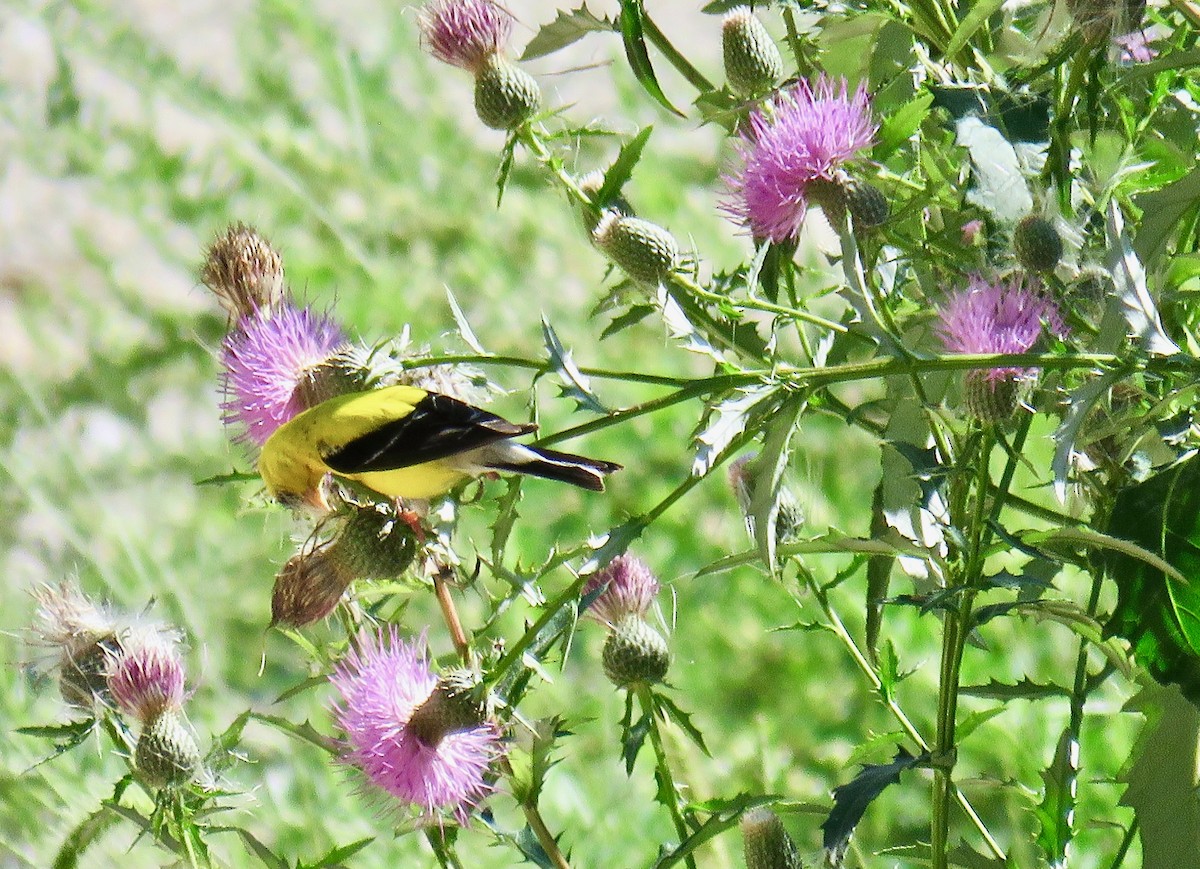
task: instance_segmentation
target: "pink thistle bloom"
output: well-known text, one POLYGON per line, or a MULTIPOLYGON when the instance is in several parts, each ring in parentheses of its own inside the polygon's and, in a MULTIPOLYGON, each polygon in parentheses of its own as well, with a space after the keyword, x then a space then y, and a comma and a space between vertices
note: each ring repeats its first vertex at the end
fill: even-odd
POLYGON ((660 584, 646 564, 634 556, 622 554, 590 578, 582 590, 584 599, 599 592, 591 603, 587 614, 610 626, 614 626, 624 617, 630 615, 645 616, 660 588, 660 584))
POLYGON ((503 52, 511 33, 514 19, 506 10, 490 0, 433 0, 420 12, 419 23, 427 48, 434 57, 448 64, 474 72, 480 70, 489 58, 503 52))
POLYGON ((111 656, 107 676, 109 690, 118 707, 124 712, 134 716, 144 725, 156 720, 166 710, 176 711, 182 708, 185 695, 185 676, 183 662, 173 637, 156 628, 148 628, 121 639, 121 650, 111 656))
POLYGON ((223 342, 221 355, 224 366, 224 391, 229 397, 222 406, 226 423, 242 426, 245 433, 240 437, 261 447, 278 427, 307 408, 297 389, 307 371, 325 360, 346 342, 342 331, 331 319, 308 308, 298 308, 289 301, 272 312, 244 318, 223 342))
MULTIPOLYGON (((1025 353, 1034 348, 1046 328, 1056 336, 1065 337, 1067 332, 1056 304, 1041 292, 1025 286, 1019 278, 999 283, 990 283, 979 275, 971 275, 967 288, 953 295, 939 313, 940 322, 937 331, 947 350, 956 353, 973 354, 996 353, 1025 353)), ((1031 369, 997 368, 978 373, 990 384, 1017 379, 1029 375, 1031 369)))
POLYGON ((431 697, 439 681, 430 668, 423 637, 409 645, 401 641, 394 626, 389 632, 364 635, 358 648, 350 650, 329 679, 343 698, 333 711, 349 745, 344 759, 360 769, 374 785, 401 801, 418 806, 428 815, 440 808, 452 810, 461 824, 467 823, 471 809, 493 789, 486 778, 492 762, 501 754, 499 730, 490 722, 446 732, 436 745, 429 745, 408 726, 416 711, 431 697))
POLYGON ((813 184, 836 182, 839 168, 872 144, 876 127, 871 118, 868 94, 863 84, 851 96, 844 78, 838 86, 822 75, 814 89, 805 81, 782 93, 750 116, 749 126, 737 144, 739 169, 724 178, 730 195, 721 207, 734 221, 749 228, 753 237, 779 243, 799 237, 810 202, 813 184))
POLYGON ((1114 38, 1113 42, 1121 48, 1121 61, 1128 63, 1147 63, 1153 60, 1158 56, 1158 52, 1151 44, 1153 37, 1144 30, 1137 30, 1114 38))

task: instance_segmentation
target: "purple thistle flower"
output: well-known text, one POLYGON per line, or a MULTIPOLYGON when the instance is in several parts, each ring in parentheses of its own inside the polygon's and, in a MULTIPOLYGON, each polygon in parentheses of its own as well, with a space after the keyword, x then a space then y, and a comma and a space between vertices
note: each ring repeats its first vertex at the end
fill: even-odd
MULTIPOLYGON (((971 276, 967 288, 953 295, 939 312, 940 323, 937 330, 947 350, 956 353, 976 354, 991 353, 1026 353, 1035 347, 1043 332, 1043 324, 1054 335, 1064 338, 1067 333, 1057 306, 1052 300, 1038 290, 1025 286, 1019 278, 993 284, 977 274, 971 276)), ((1031 369, 995 368, 981 373, 989 383, 1013 380, 1028 375, 1031 369)))
POLYGON ((173 638, 158 628, 149 627, 122 638, 120 651, 111 656, 107 675, 109 691, 120 709, 146 724, 158 718, 164 711, 181 709, 184 701, 185 674, 182 659, 173 638))
POLYGON ((269 314, 243 318, 237 327, 224 340, 221 353, 224 368, 224 391, 229 397, 222 405, 225 422, 239 425, 245 429, 240 438, 261 446, 277 428, 305 409, 305 403, 296 390, 309 369, 325 360, 346 341, 341 329, 331 319, 308 308, 299 308, 288 301, 269 314))
POLYGON ((844 78, 838 86, 822 75, 813 89, 806 81, 777 95, 769 104, 754 111, 737 147, 740 167, 724 178, 730 195, 721 207, 734 221, 749 228, 753 237, 779 243, 799 237, 815 184, 836 182, 839 168, 872 143, 876 127, 871 119, 868 94, 863 84, 850 96, 844 78))
POLYGON ((1114 37, 1113 41, 1121 50, 1121 61, 1128 63, 1148 63, 1158 57, 1158 51, 1151 44, 1153 37, 1143 29, 1114 37))
POLYGON ((506 10, 490 0, 433 0, 420 12, 419 23, 427 48, 434 57, 448 64, 477 73, 489 58, 503 52, 511 33, 514 19, 506 10))
POLYGON ((660 588, 660 584, 646 564, 634 556, 622 554, 590 578, 583 589, 583 598, 600 592, 591 603, 587 614, 610 626, 614 626, 624 617, 630 615, 644 616, 651 605, 660 588))
POLYGON ((490 765, 501 753, 499 732, 495 724, 486 723, 446 732, 434 746, 414 733, 409 722, 438 686, 438 679, 430 669, 423 637, 411 644, 402 643, 394 626, 389 632, 365 635, 357 649, 352 649, 329 678, 343 699, 333 710, 349 744, 345 759, 360 769, 373 784, 403 802, 417 805, 428 814, 439 808, 452 809, 460 822, 466 824, 471 809, 492 790, 487 775, 490 765))

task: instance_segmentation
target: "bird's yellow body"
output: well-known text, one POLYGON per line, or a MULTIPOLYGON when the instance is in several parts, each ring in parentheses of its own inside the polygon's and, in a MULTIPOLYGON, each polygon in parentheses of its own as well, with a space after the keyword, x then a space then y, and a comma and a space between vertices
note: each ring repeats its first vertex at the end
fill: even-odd
POLYGON ((356 482, 388 498, 427 499, 441 495, 470 478, 490 470, 511 471, 556 479, 594 490, 603 489, 603 476, 619 468, 616 464, 515 444, 509 439, 534 430, 532 424, 514 424, 452 398, 409 386, 390 387, 338 396, 306 410, 278 428, 263 446, 258 469, 269 492, 280 501, 325 506, 320 486, 327 474, 356 482))

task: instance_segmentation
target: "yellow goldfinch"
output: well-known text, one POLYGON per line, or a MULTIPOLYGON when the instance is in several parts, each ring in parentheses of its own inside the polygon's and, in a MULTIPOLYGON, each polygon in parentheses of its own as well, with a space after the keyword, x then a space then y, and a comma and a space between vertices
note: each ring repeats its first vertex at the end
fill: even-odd
POLYGON ((356 482, 388 498, 425 499, 438 496, 471 477, 491 471, 508 471, 557 480, 595 491, 604 490, 603 476, 622 467, 617 464, 514 443, 509 439, 536 430, 535 424, 516 424, 448 396, 409 386, 393 386, 334 397, 306 410, 279 427, 264 444, 259 460, 259 473, 272 496, 287 504, 307 503, 322 510, 328 509, 320 486, 326 474, 356 482))

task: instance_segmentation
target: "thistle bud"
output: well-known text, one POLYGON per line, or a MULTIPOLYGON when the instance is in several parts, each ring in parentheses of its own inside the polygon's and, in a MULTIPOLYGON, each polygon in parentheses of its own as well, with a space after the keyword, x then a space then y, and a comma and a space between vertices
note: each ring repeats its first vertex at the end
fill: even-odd
POLYGON ((727 79, 732 90, 743 97, 754 98, 772 91, 783 75, 783 59, 777 47, 764 27, 747 6, 734 8, 725 16, 722 27, 722 38, 724 65, 727 79))
POLYGON ((279 252, 252 227, 239 223, 231 225, 209 245, 201 271, 201 279, 235 321, 269 312, 282 301, 285 292, 283 263, 279 252))
POLYGON ((624 687, 636 684, 654 684, 662 681, 668 671, 670 658, 667 642, 659 633, 639 616, 631 614, 624 617, 613 626, 602 650, 602 663, 605 674, 615 686, 624 687))
POLYGON ((136 745, 135 762, 138 769, 150 784, 156 787, 177 787, 189 783, 200 763, 200 752, 192 735, 175 711, 166 711, 143 728, 136 745))
POLYGON ((744 855, 747 869, 802 869, 803 865, 795 843, 786 831, 777 815, 765 808, 754 808, 742 816, 741 825, 744 841, 744 855))
POLYGON ((621 215, 616 211, 606 211, 593 232, 594 243, 633 280, 654 286, 659 285, 678 269, 678 246, 673 236, 664 228, 643 219, 621 215))
POLYGON ((812 202, 820 207, 825 214, 831 226, 839 231, 848 211, 853 220, 853 228, 860 232, 877 228, 885 223, 889 215, 889 204, 882 191, 870 183, 857 180, 844 173, 839 173, 835 180, 816 179, 808 184, 807 193, 812 202))
POLYGON ((354 392, 363 391, 369 388, 373 371, 364 363, 365 356, 360 345, 346 344, 337 348, 329 355, 298 371, 292 400, 305 408, 311 408, 331 398, 354 392))
POLYGON ((1054 269, 1063 255, 1063 242, 1053 224, 1044 218, 1031 214, 1018 222, 1014 231, 1013 242, 1017 259, 1024 268, 1033 272, 1048 271, 1054 269))
POLYGON ((334 610, 355 576, 329 555, 329 546, 294 555, 277 574, 272 595, 272 626, 303 627, 323 619, 334 610))
POLYGON ((38 608, 31 632, 32 642, 48 650, 53 659, 53 666, 58 672, 60 693, 67 703, 87 708, 108 697, 106 676, 109 654, 119 649, 116 621, 108 611, 92 601, 73 583, 64 582, 54 586, 43 585, 32 592, 38 608))
MULTIPOLYGON (((754 464, 758 456, 755 452, 739 458, 729 466, 728 476, 729 482, 744 516, 747 530, 751 538, 755 539, 755 520, 752 510, 756 481, 757 469, 754 464)), ((778 507, 775 519, 776 544, 797 540, 805 520, 803 511, 794 493, 785 486, 781 486, 778 493, 778 507)))
POLYGON ((398 576, 410 566, 417 552, 417 540, 410 526, 397 519, 394 510, 372 506, 353 507, 338 536, 328 551, 328 558, 336 563, 339 572, 357 578, 390 578, 398 576))
POLYGON ((582 214, 586 228, 590 234, 594 232, 605 212, 611 211, 623 216, 633 217, 636 213, 632 206, 624 196, 619 194, 614 197, 606 204, 597 203, 597 197, 603 185, 604 179, 604 172, 595 171, 585 175, 577 180, 577 184, 581 191, 588 195, 595 208, 581 207, 582 214))
POLYGON ((72 705, 87 708, 98 702, 105 702, 108 697, 108 685, 106 677, 109 656, 120 649, 117 636, 111 634, 100 638, 73 657, 62 659, 59 672, 59 690, 63 700, 72 705))
POLYGON ((870 183, 847 178, 842 187, 847 209, 851 215, 856 230, 868 230, 877 228, 886 222, 889 215, 889 204, 883 192, 870 183))
POLYGON ((534 78, 498 53, 488 57, 476 73, 474 96, 476 112, 481 121, 490 128, 500 130, 510 130, 520 126, 531 118, 541 105, 541 89, 534 78))
POLYGON ((964 379, 964 395, 967 411, 974 418, 985 424, 1001 423, 1011 418, 1030 391, 1030 380, 1028 376, 1014 372, 1006 372, 1004 377, 989 376, 989 371, 971 371, 964 379))
POLYGON ((469 730, 482 724, 487 718, 486 704, 478 695, 480 682, 477 674, 464 668, 455 668, 442 675, 430 696, 414 710, 406 728, 423 744, 431 748, 436 748, 445 736, 454 732, 469 730))

